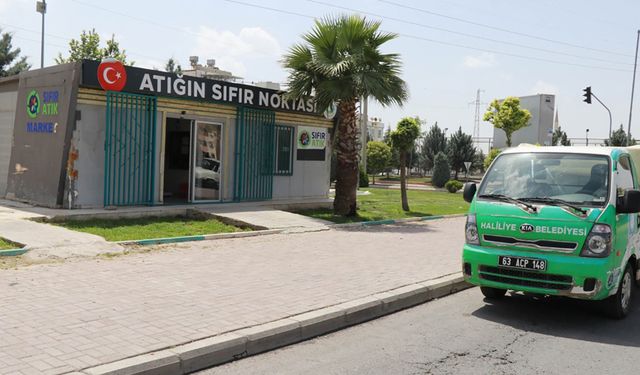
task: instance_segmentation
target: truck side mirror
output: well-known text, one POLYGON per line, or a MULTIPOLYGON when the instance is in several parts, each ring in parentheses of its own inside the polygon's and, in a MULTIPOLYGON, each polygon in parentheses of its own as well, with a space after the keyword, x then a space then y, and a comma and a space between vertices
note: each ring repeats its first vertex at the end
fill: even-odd
POLYGON ((628 190, 624 192, 624 196, 618 199, 616 210, 617 213, 636 213, 640 212, 640 190, 628 190))
POLYGON ((477 188, 475 183, 467 183, 464 185, 463 196, 464 200, 470 203, 471 203, 473 199, 476 192, 477 188))

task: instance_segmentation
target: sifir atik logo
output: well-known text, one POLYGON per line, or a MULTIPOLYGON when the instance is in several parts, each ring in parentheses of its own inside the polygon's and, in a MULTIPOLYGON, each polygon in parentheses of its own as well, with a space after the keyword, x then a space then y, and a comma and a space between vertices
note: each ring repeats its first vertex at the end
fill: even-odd
POLYGON ((120 61, 113 59, 106 59, 101 62, 97 70, 97 76, 100 86, 106 91, 121 91, 125 86, 127 78, 126 70, 124 66, 120 61))

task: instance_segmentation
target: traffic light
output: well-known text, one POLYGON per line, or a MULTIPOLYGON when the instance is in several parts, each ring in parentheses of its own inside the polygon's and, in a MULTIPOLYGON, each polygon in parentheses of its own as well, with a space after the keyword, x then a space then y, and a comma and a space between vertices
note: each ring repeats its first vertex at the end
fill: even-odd
POLYGON ((584 94, 582 95, 586 98, 583 101, 589 104, 591 104, 591 96, 592 98, 591 86, 589 86, 584 89, 583 88, 584 94))

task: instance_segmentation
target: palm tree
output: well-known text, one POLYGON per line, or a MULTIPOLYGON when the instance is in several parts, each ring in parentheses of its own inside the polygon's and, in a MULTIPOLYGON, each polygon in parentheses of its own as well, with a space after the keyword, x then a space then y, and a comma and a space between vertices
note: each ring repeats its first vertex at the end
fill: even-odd
POLYGON ((343 216, 356 216, 356 195, 359 157, 358 130, 356 119, 356 109, 359 99, 371 97, 384 106, 395 104, 402 105, 408 96, 405 82, 399 77, 401 65, 398 54, 385 54, 380 51, 381 45, 396 38, 396 34, 379 31, 380 22, 370 21, 360 16, 353 15, 317 20, 311 31, 302 37, 306 43, 294 44, 284 57, 283 64, 289 71, 288 85, 290 97, 297 98, 314 94, 318 110, 322 112, 332 104, 337 102, 338 112, 338 123, 334 143, 337 155, 336 192, 334 203, 334 213, 343 216))

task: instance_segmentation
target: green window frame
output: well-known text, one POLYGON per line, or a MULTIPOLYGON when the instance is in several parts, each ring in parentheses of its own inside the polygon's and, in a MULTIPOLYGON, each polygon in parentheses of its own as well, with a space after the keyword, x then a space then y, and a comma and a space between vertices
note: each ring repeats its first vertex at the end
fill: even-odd
POLYGON ((294 136, 295 132, 293 126, 279 125, 275 125, 275 141, 276 145, 275 152, 275 158, 273 175, 280 176, 291 176, 293 173, 293 164, 294 136))

